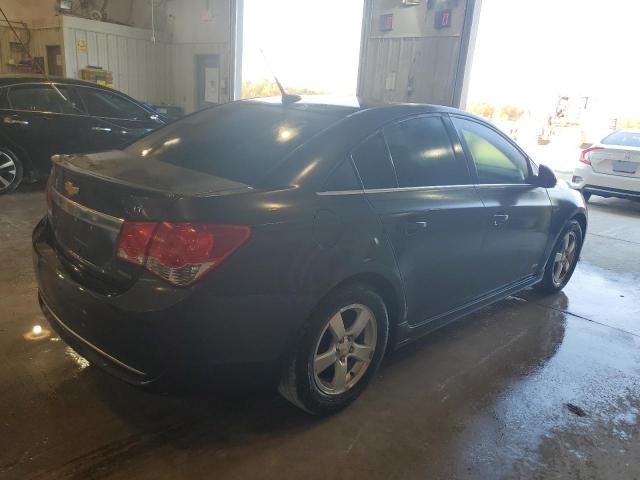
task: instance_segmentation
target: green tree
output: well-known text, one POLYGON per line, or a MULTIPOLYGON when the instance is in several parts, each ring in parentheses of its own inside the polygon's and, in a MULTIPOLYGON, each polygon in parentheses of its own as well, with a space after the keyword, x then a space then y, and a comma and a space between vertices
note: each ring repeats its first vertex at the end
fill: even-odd
MULTIPOLYGON (((254 81, 245 81, 242 83, 241 98, 251 98, 275 96, 279 96, 280 92, 275 82, 264 79, 254 81)), ((285 91, 290 94, 307 95, 323 94, 324 92, 307 88, 302 88, 289 86, 285 86, 285 91)))
POLYGON ((495 106, 487 102, 475 102, 470 105, 468 111, 477 115, 488 119, 492 119, 495 112, 495 106))
POLYGON ((518 121, 522 117, 525 112, 524 109, 516 105, 510 104, 502 106, 500 113, 500 117, 512 121, 518 121))

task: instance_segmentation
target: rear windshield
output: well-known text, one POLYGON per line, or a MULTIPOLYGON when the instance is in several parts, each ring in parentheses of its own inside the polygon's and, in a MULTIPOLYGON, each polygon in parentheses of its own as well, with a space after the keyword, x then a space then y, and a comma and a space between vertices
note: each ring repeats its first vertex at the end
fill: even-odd
POLYGON ((604 138, 601 143, 609 145, 615 145, 635 147, 640 147, 640 132, 631 132, 619 131, 611 134, 604 138))
POLYGON ((337 121, 339 117, 332 114, 305 110, 298 106, 271 105, 257 102, 234 102, 201 111, 169 125, 140 139, 126 148, 129 153, 177 165, 182 167, 250 185, 256 184, 291 151, 337 121))

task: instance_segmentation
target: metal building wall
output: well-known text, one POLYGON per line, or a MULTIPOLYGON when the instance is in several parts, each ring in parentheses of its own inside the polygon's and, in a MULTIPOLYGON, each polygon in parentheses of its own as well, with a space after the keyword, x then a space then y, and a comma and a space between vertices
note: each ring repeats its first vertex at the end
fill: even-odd
POLYGON ((457 106, 464 101, 465 80, 469 72, 480 4, 480 0, 424 0, 413 6, 405 6, 401 0, 366 0, 358 91, 361 96, 383 102, 405 102, 428 103, 457 106), (450 9, 450 26, 440 29, 435 26, 437 13, 450 9), (382 28, 383 16, 391 16, 391 28, 382 28))
POLYGON ((170 52, 168 43, 160 42, 152 43, 150 30, 129 27, 68 16, 62 16, 62 24, 65 68, 66 76, 72 78, 80 78, 80 70, 90 65, 98 66, 113 72, 113 87, 141 101, 152 103, 166 102, 171 96, 171 78, 168 59, 170 52))
MULTIPOLYGON (((30 36, 30 40, 28 44, 29 51, 33 57, 42 57, 46 63, 46 45, 61 45, 62 41, 61 28, 59 18, 53 17, 47 21, 41 21, 29 26, 29 33, 19 24, 14 23, 13 25, 22 41, 26 41, 30 36)), ((10 44, 18 42, 14 34, 10 28, 4 22, 0 27, 0 73, 4 74, 15 73, 24 73, 29 71, 11 64, 12 55, 10 44)))

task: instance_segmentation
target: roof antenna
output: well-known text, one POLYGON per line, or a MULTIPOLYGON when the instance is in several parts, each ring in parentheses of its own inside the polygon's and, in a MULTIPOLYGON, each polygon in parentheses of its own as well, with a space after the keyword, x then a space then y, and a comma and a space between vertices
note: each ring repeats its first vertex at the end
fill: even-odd
POLYGON ((284 88, 275 74, 270 65, 264 52, 261 47, 260 51, 270 72, 273 77, 278 88, 281 94, 282 100, 282 104, 285 105, 297 102, 301 100, 301 96, 293 94, 287 94, 284 88))

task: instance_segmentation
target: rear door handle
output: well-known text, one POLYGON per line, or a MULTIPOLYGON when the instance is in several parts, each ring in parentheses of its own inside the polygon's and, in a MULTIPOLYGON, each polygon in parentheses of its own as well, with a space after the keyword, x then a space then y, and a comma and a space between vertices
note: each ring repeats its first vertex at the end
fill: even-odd
POLYGON ((107 133, 112 131, 112 129, 107 127, 101 127, 95 126, 91 128, 92 131, 101 132, 107 133))
POLYGON ((428 228, 428 222, 424 221, 409 221, 405 228, 405 231, 407 235, 413 235, 425 230, 428 228))
POLYGON ((3 123, 7 124, 22 125, 29 125, 29 121, 18 118, 20 117, 14 116, 7 116, 3 117, 3 123))
POLYGON ((507 214, 496 214, 493 216, 494 220, 494 226, 499 226, 499 225, 507 223, 509 219, 509 215, 507 214))

